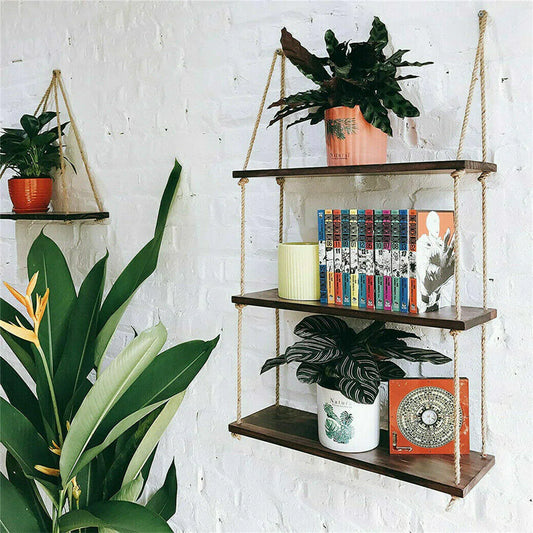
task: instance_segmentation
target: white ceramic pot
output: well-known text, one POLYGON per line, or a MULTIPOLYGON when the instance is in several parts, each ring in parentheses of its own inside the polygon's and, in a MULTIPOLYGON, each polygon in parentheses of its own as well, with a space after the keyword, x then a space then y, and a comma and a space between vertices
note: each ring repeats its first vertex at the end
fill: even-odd
POLYGON ((369 405, 357 403, 345 397, 341 392, 324 388, 317 384, 318 423, 319 439, 323 446, 333 450, 349 453, 364 452, 375 448, 379 445, 380 431, 380 410, 379 393, 373 404, 369 405))
POLYGON ((306 242, 292 242, 290 243, 280 243, 278 251, 278 292, 280 298, 295 300, 320 300, 319 262, 318 243, 306 242))

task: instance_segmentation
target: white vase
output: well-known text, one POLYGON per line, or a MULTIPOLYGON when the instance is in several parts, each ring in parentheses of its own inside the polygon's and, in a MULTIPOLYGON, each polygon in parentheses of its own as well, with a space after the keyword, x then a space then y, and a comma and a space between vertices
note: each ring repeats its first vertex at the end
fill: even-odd
POLYGON ((295 243, 280 243, 278 251, 278 292, 280 298, 295 300, 320 300, 319 264, 318 243, 304 242, 297 242, 295 243))
POLYGON ((318 429, 320 442, 323 446, 336 451, 351 453, 362 452, 374 449, 378 446, 380 435, 380 410, 379 393, 373 404, 359 404, 345 397, 341 392, 325 388, 317 384, 318 429))

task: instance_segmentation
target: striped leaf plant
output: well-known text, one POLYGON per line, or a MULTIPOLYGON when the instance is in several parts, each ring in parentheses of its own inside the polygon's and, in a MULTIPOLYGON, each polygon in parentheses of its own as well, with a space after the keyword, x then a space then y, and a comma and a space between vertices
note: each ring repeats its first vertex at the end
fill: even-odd
POLYGON ((386 328, 384 322, 375 322, 357 333, 342 320, 336 317, 323 315, 315 315, 304 318, 296 327, 294 333, 302 339, 289 347, 283 355, 269 359, 263 365, 261 373, 284 364, 294 362, 299 363, 296 373, 298 380, 304 383, 317 383, 323 387, 339 391, 349 399, 362 404, 372 404, 377 397, 380 383, 391 379, 404 377, 405 373, 392 359, 401 359, 412 362, 427 362, 439 365, 450 362, 450 358, 434 350, 408 346, 406 339, 412 338, 419 339, 414 333, 386 328))

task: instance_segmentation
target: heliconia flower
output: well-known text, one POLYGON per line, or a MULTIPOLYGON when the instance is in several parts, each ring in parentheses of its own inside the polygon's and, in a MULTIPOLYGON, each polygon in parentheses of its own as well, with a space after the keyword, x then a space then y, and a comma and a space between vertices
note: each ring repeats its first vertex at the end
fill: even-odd
POLYGON ((55 468, 46 467, 41 465, 34 465, 34 468, 38 471, 47 475, 55 477, 59 477, 60 475, 60 470, 55 468))
POLYGON ((52 446, 49 447, 49 450, 53 453, 59 456, 61 455, 61 449, 53 439, 52 442, 52 446))

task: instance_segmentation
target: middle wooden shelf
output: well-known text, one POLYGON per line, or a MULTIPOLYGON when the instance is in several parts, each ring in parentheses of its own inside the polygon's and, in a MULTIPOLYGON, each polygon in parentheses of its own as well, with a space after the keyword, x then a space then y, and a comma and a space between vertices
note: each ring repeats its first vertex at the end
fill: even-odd
POLYGON ((278 290, 274 289, 237 295, 232 297, 232 303, 261 307, 297 311, 318 314, 325 314, 370 320, 375 320, 394 323, 398 323, 457 330, 467 330, 496 318, 497 314, 497 309, 477 307, 461 307, 461 318, 457 320, 455 306, 444 307, 436 311, 423 313, 404 313, 389 311, 374 310, 330 304, 325 304, 315 301, 288 300, 279 297, 278 290))

